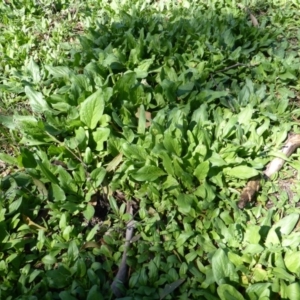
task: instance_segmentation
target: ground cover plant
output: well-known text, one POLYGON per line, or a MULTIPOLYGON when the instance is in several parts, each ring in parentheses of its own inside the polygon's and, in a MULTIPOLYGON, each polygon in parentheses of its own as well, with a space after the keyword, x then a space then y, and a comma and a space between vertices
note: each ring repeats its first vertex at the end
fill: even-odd
POLYGON ((0 68, 1 72, 0 93, 0 150, 0 298, 9 299, 224 299, 299 299, 300 289, 299 212, 299 152, 295 152, 286 162, 283 169, 270 180, 263 183, 255 201, 242 210, 237 205, 239 195, 249 179, 261 174, 269 161, 280 154, 280 148, 290 133, 299 133, 299 7, 298 1, 182 1, 57 1, 10 1, 0 3, 0 68), (116 297, 110 287, 120 269, 124 249, 128 266, 124 282, 117 284, 119 293, 116 297), (129 242, 125 235, 129 230, 133 236, 129 242))

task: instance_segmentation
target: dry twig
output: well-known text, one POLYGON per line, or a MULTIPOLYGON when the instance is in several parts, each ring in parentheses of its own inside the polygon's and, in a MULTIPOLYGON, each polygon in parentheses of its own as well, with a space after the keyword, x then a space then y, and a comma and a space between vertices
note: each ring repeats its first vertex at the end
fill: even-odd
MULTIPOLYGON (((246 183, 248 184, 246 186, 242 192, 238 204, 238 208, 243 209, 248 202, 252 201, 256 193, 260 188, 260 178, 256 177, 246 183)), ((282 154, 288 157, 300 146, 300 134, 291 134, 290 136, 281 150, 282 154)), ((284 158, 276 157, 269 163, 266 169, 263 173, 265 178, 269 179, 272 175, 279 171, 283 166, 285 162, 284 158)))

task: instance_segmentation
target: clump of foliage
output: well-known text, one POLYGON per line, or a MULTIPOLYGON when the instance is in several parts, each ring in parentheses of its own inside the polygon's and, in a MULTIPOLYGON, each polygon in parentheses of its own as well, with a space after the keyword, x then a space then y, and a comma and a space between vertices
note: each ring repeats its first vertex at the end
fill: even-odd
MULTIPOLYGON (((288 5, 269 1, 253 2, 249 7, 260 25, 255 27, 245 6, 236 6, 235 1, 87 1, 83 2, 11 1, 0 5, 2 34, 0 40, 1 61, 0 110, 1 135, 0 176, 0 294, 3 299, 114 299, 110 287, 118 269, 124 248, 126 227, 132 217, 125 208, 129 200, 134 207, 135 235, 127 253, 128 281, 124 287, 124 299, 250 299, 298 299, 300 291, 299 210, 296 183, 292 188, 295 193, 280 189, 280 176, 265 184, 256 202, 242 211, 236 205, 239 193, 250 177, 257 176, 278 150, 290 131, 299 132, 297 125, 300 112, 297 106, 299 84, 297 79, 300 62, 298 51, 298 32, 299 5, 290 0, 288 5)), ((284 168, 283 178, 292 178, 299 168, 296 153, 284 168)))

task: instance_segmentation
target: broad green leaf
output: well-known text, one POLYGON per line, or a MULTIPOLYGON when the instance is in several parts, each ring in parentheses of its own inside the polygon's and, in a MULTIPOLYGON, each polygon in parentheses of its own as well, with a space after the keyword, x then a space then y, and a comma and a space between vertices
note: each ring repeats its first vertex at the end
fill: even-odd
POLYGON ((195 195, 200 197, 204 200, 208 202, 210 202, 214 200, 216 196, 215 189, 212 185, 205 181, 197 188, 197 189, 194 193, 195 195))
POLYGON ((272 269, 272 272, 275 278, 277 278, 289 281, 289 282, 293 282, 295 280, 295 276, 293 276, 287 272, 284 268, 276 267, 272 269))
POLYGON ((208 103, 212 102, 216 99, 219 99, 228 95, 228 91, 221 91, 205 90, 200 93, 199 97, 206 100, 205 102, 208 103))
POLYGON ((284 160, 285 161, 290 161, 290 160, 285 154, 280 151, 271 151, 267 154, 270 156, 278 157, 284 160))
POLYGON ((201 163, 196 167, 196 168, 194 172, 194 174, 201 183, 202 181, 202 180, 206 178, 209 171, 209 161, 205 161, 201 163))
POLYGON ((178 248, 184 245, 187 240, 194 235, 194 232, 183 232, 185 233, 181 233, 176 239, 176 248, 178 248))
POLYGON ((246 166, 236 166, 238 167, 228 168, 224 169, 224 171, 225 175, 236 178, 241 179, 248 179, 256 176, 259 175, 259 171, 256 170, 256 169, 246 166))
POLYGON ((135 85, 136 81, 136 74, 133 72, 129 72, 120 77, 120 78, 116 83, 114 86, 114 92, 118 93, 122 99, 128 99, 129 97, 129 93, 133 86, 135 85))
POLYGON ((194 89, 194 82, 188 82, 178 87, 177 94, 178 97, 180 97, 189 93, 194 89))
POLYGON ((103 296, 103 295, 100 290, 98 285, 93 285, 89 290, 86 300, 100 300, 104 299, 103 296))
POLYGON ((198 123, 203 123, 208 120, 208 114, 207 109, 208 111, 208 107, 207 103, 203 103, 199 108, 194 111, 192 116, 191 121, 195 121, 198 125, 198 123))
POLYGON ((32 57, 31 57, 27 66, 26 65, 28 72, 29 70, 32 76, 33 82, 34 83, 36 84, 39 83, 41 79, 39 67, 34 61, 32 57))
POLYGON ((291 249, 295 249, 300 243, 300 232, 293 232, 287 236, 284 236, 282 239, 282 246, 285 247, 290 247, 291 249))
POLYGON ((253 255, 258 253, 262 253, 264 251, 264 247, 258 244, 251 244, 247 245, 245 249, 244 248, 243 253, 248 253, 253 255))
MULTIPOLYGON (((85 263, 84 258, 79 258, 76 262, 75 264, 76 268, 76 274, 81 278, 85 276, 86 274, 87 268, 85 263)), ((83 245, 81 249, 85 249, 83 247, 83 245)))
POLYGON ((246 290, 247 295, 249 295, 251 299, 255 300, 262 299, 262 297, 267 296, 269 297, 263 300, 271 299, 269 298, 270 294, 270 289, 271 283, 256 283, 254 284, 250 285, 246 290))
POLYGON ((72 191, 76 193, 78 190, 78 188, 74 179, 70 173, 66 170, 60 166, 58 168, 58 177, 60 182, 60 186, 66 190, 68 191, 72 191))
POLYGON ((163 144, 166 149, 171 154, 173 153, 180 157, 182 149, 181 141, 174 136, 169 132, 166 132, 164 136, 163 144))
POLYGON ((223 249, 218 249, 214 254, 212 258, 211 265, 212 263, 212 269, 215 280, 219 285, 225 282, 229 279, 233 280, 237 278, 238 276, 233 264, 231 263, 223 249))
POLYGON ((109 172, 114 171, 119 165, 123 160, 123 155, 124 154, 120 153, 109 163, 108 164, 106 168, 106 171, 109 172))
POLYGON ((160 296, 160 300, 164 299, 164 298, 170 294, 177 288, 186 280, 184 279, 179 279, 174 282, 170 284, 167 284, 164 288, 160 293, 159 296, 160 296))
POLYGON ((296 283, 292 283, 287 287, 286 291, 287 297, 289 300, 297 300, 299 299, 300 291, 300 283, 298 282, 294 282, 296 283))
POLYGON ((108 128, 97 128, 97 130, 92 133, 94 140, 97 144, 96 149, 97 151, 101 151, 105 148, 104 147, 103 143, 106 142, 110 134, 110 129, 108 128))
POLYGON ((52 184, 51 186, 51 190, 53 199, 53 201, 64 201, 66 198, 64 190, 63 189, 62 190, 60 186, 56 184, 52 184))
POLYGON ((191 195, 183 194, 179 194, 177 198, 177 200, 178 210, 184 214, 188 214, 191 210, 194 202, 194 197, 191 195))
POLYGON ((67 252, 68 254, 68 258, 72 260, 77 260, 79 254, 79 250, 75 241, 73 240, 69 242, 68 252, 67 252))
POLYGON ((80 108, 80 120, 86 124, 90 129, 94 129, 101 118, 104 110, 105 104, 108 101, 112 94, 112 90, 111 88, 108 88, 104 89, 100 89, 98 90, 82 102, 80 108))
POLYGON ((248 125, 252 118, 252 117, 254 110, 251 105, 247 105, 247 106, 242 108, 241 111, 238 116, 238 121, 241 125, 242 124, 248 125))
POLYGON ((18 165, 17 160, 16 158, 4 153, 0 153, 0 161, 2 161, 8 164, 12 165, 16 165, 16 166, 18 165))
POLYGON ((290 272, 294 273, 299 274, 300 270, 300 252, 298 251, 296 252, 291 252, 286 254, 284 258, 284 262, 286 266, 286 267, 290 272))
POLYGON ((53 256, 49 254, 50 255, 47 255, 42 258, 42 262, 45 264, 47 264, 51 265, 56 263, 56 258, 53 256))
POLYGON ((160 156, 158 157, 161 157, 163 164, 164 169, 165 169, 169 176, 170 175, 174 176, 174 171, 172 161, 170 157, 165 151, 161 151, 158 155, 160 156))
POLYGON ((293 213, 287 216, 286 216, 280 220, 275 224, 272 227, 272 229, 278 229, 281 234, 287 235, 291 233, 295 227, 299 219, 299 214, 297 213, 293 213))
POLYGON ((247 226, 246 231, 244 237, 244 241, 249 243, 250 244, 258 244, 261 238, 259 232, 261 228, 262 227, 255 225, 253 225, 248 227, 247 226))
POLYGON ((9 213, 16 212, 18 210, 22 203, 22 197, 19 197, 18 199, 12 202, 9 206, 9 213))
POLYGON ((15 129, 16 125, 14 121, 14 117, 12 116, 8 116, 0 115, 0 124, 1 124, 6 127, 10 129, 15 129))
POLYGON ((143 146, 125 143, 122 147, 124 155, 128 158, 132 160, 134 160, 136 159, 140 161, 145 161, 148 157, 149 156, 147 152, 143 146))
POLYGON ((140 62, 139 63, 138 67, 134 69, 135 74, 136 72, 136 77, 139 78, 146 78, 148 74, 148 72, 147 72, 149 68, 153 63, 154 59, 154 57, 150 58, 152 59, 146 59, 140 62))
MULTIPOLYGON (((21 158, 22 164, 24 167, 25 168, 34 168, 38 165, 37 164, 36 160, 32 152, 27 149, 22 147, 21 150, 21 158)), ((0 155, 0 160, 1 158, 1 153, 0 155)))
POLYGON ((59 182, 55 175, 50 171, 46 165, 46 164, 43 163, 38 161, 38 165, 41 170, 41 171, 46 178, 52 183, 59 185, 59 182))
POLYGON ((213 152, 212 156, 209 158, 209 162, 213 165, 211 166, 218 166, 216 167, 225 166, 227 165, 226 161, 218 154, 219 153, 213 152))
POLYGON ((153 181, 162 176, 166 174, 166 173, 159 168, 155 166, 145 166, 140 169, 136 171, 134 171, 130 174, 132 178, 138 181, 153 181))
POLYGON ((62 291, 64 292, 60 292, 59 295, 60 299, 63 300, 76 300, 76 297, 72 296, 70 292, 66 291, 62 291))
POLYGON ((46 65, 45 67, 52 76, 56 78, 64 77, 68 77, 67 78, 71 75, 71 71, 68 67, 62 66, 54 66, 46 65))
POLYGON ((93 183, 93 186, 98 187, 100 186, 104 179, 106 175, 106 170, 104 168, 100 167, 95 169, 91 172, 90 177, 93 183))
POLYGON ((241 293, 237 291, 234 287, 228 284, 223 284, 219 286, 217 290, 219 296, 221 300, 244 300, 244 298, 241 293))
POLYGON ((50 109, 49 105, 48 105, 43 96, 42 93, 38 92, 34 90, 30 87, 29 86, 25 86, 25 92, 29 100, 29 103, 33 111, 37 113, 44 113, 45 111, 49 111, 50 109))
POLYGON ((86 238, 86 241, 91 241, 93 239, 99 228, 99 226, 97 223, 91 230, 88 234, 86 238))
POLYGON ((83 212, 84 217, 89 221, 92 219, 95 213, 95 208, 90 204, 89 203, 86 207, 86 208, 83 212))

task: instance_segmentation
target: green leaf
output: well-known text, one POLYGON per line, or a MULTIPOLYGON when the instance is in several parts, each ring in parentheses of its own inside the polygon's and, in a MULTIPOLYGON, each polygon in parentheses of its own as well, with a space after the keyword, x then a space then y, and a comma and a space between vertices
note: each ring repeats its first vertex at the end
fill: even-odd
POLYGON ((265 300, 270 299, 270 289, 271 283, 256 283, 249 286, 246 291, 247 295, 249 295, 250 299, 253 300, 263 299, 265 300), (267 296, 268 296, 266 299, 262 297, 267 296))
POLYGON ((98 223, 97 226, 96 224, 88 234, 86 238, 86 241, 91 241, 93 239, 99 228, 99 227, 98 223))
POLYGON ((34 84, 39 83, 41 79, 39 67, 34 61, 32 57, 31 57, 27 66, 26 65, 28 72, 29 70, 32 76, 33 82, 34 84))
POLYGON ((280 220, 275 224, 272 227, 269 231, 264 245, 269 246, 276 244, 274 243, 279 244, 280 242, 278 238, 278 236, 276 240, 276 236, 279 234, 287 235, 291 233, 295 227, 299 219, 299 214, 295 213, 293 213, 289 215, 280 220))
POLYGON ((0 160, 11 165, 16 165, 17 167, 18 163, 17 165, 17 160, 16 158, 4 153, 0 153, 0 160))
POLYGON ((256 225, 254 225, 247 227, 246 230, 244 237, 244 241, 249 243, 250 244, 259 244, 261 237, 259 233, 261 227, 256 225))
POLYGON ((192 236, 194 235, 194 232, 183 232, 185 233, 181 233, 176 239, 176 248, 178 248, 184 245, 187 240, 192 236))
POLYGON ((97 128, 97 130, 92 133, 94 141, 97 143, 96 150, 98 151, 102 151, 104 149, 104 145, 102 144, 107 141, 110 134, 110 129, 108 128, 97 128))
POLYGON ((104 299, 102 294, 99 289, 99 286, 97 285, 93 285, 89 290, 86 300, 100 300, 104 299))
POLYGON ((251 105, 247 105, 245 108, 244 106, 238 116, 238 121, 241 125, 242 124, 248 125, 252 118, 252 117, 254 110, 251 105))
POLYGON ((287 299, 292 300, 297 300, 299 299, 300 291, 300 283, 298 282, 296 282, 291 284, 287 287, 286 291, 287 295, 287 299))
POLYGON ((9 213, 16 212, 18 210, 22 203, 22 197, 19 198, 11 203, 9 206, 9 213))
POLYGON ((274 272, 272 272, 275 278, 283 279, 284 280, 288 280, 289 282, 293 282, 295 280, 295 276, 293 276, 287 272, 284 268, 278 267, 276 267, 271 270, 274 272))
POLYGON ((59 182, 55 175, 47 168, 46 164, 45 164, 41 162, 37 162, 43 174, 50 182, 58 185, 59 183, 59 182))
POLYGON ((236 178, 241 179, 248 179, 256 176, 259 175, 259 171, 256 170, 256 169, 248 167, 249 166, 236 166, 238 167, 228 168, 224 169, 224 171, 225 175, 236 178))
POLYGON ((148 157, 149 156, 147 152, 143 146, 125 143, 122 147, 124 155, 128 158, 132 160, 136 160, 136 159, 140 161, 145 161, 148 157))
POLYGON ((145 133, 146 123, 146 117, 145 112, 144 105, 140 105, 139 111, 138 124, 138 133, 143 134, 145 133))
POLYGON ((43 113, 50 110, 50 108, 47 103, 44 99, 42 93, 35 91, 30 87, 29 86, 25 86, 25 92, 29 100, 29 103, 33 111, 37 113, 43 113))
POLYGON ((199 96, 200 97, 206 100, 205 102, 208 103, 212 102, 216 99, 219 99, 228 95, 228 91, 220 91, 204 90, 206 91, 202 91, 199 96))
POLYGON ((264 251, 264 247, 258 244, 251 244, 247 245, 245 249, 244 248, 243 253, 248 253, 253 255, 255 254, 262 253, 264 251))
MULTIPOLYGON (((36 160, 32 152, 27 149, 22 147, 21 150, 21 158, 22 164, 24 167, 25 168, 34 168, 38 165, 37 164, 36 160)), ((1 155, 0 158, 1 160, 1 155)))
POLYGON ((10 129, 15 129, 16 125, 14 121, 14 117, 12 116, 8 116, 0 115, 0 124, 1 124, 6 127, 10 129))
POLYGON ((237 291, 234 287, 228 284, 223 284, 218 287, 217 292, 221 300, 244 300, 244 298, 241 293, 237 291))
POLYGON ((101 118, 103 114, 105 103, 106 102, 108 101, 112 94, 112 89, 110 88, 106 88, 108 89, 100 89, 98 90, 90 96, 83 102, 81 104, 79 113, 80 115, 80 120, 86 124, 90 129, 94 129, 101 118))
POLYGON ((179 211, 184 214, 188 214, 191 210, 194 202, 194 197, 191 195, 183 194, 179 194, 177 198, 177 202, 178 208, 179 211))
POLYGON ((45 67, 52 76, 56 78, 64 77, 68 78, 70 76, 71 72, 69 68, 64 66, 54 66, 46 65, 45 67))
POLYGON ((219 285, 225 282, 229 279, 233 280, 234 279, 238 277, 238 276, 233 264, 231 263, 223 249, 219 249, 213 254, 211 265, 212 263, 212 269, 215 280, 219 285))
POLYGON ((186 280, 184 279, 179 279, 170 284, 167 284, 161 292, 159 293, 160 299, 161 300, 163 299, 170 294, 177 288, 186 280))
POLYGON ((68 258, 72 260, 77 260, 79 254, 79 250, 75 241, 73 240, 69 242, 68 253, 68 258))
POLYGON ((300 252, 298 251, 296 252, 287 253, 284 258, 284 262, 286 266, 286 267, 290 272, 294 273, 299 274, 300 270, 300 252))
POLYGON ((76 300, 77 298, 71 295, 70 292, 66 291, 62 291, 64 292, 60 292, 59 295, 60 299, 63 300, 76 300))
POLYGON ((201 182, 206 178, 209 171, 209 161, 205 161, 201 163, 196 167, 196 168, 194 172, 194 174, 197 178, 199 181, 200 182, 201 182))
POLYGON ((106 175, 106 170, 104 168, 100 167, 95 169, 91 172, 90 176, 93 183, 93 186, 98 187, 100 186, 104 179, 106 175))
POLYGON ((52 194, 51 196, 53 197, 53 201, 64 201, 66 198, 64 190, 63 189, 62 190, 60 186, 56 184, 52 184, 51 187, 51 194, 52 194))
POLYGON ((169 132, 166 132, 164 136, 163 144, 167 151, 171 154, 173 153, 180 157, 182 149, 181 141, 174 136, 169 132))
POLYGON ((159 168, 155 166, 144 166, 137 171, 130 174, 132 178, 138 181, 153 181, 162 176, 166 174, 166 173, 159 168))
POLYGON ((50 255, 47 255, 42 258, 42 262, 45 264, 52 265, 56 263, 56 258, 53 256, 49 254, 50 255))
POLYGON ((172 161, 170 157, 165 151, 161 151, 158 155, 160 156, 158 157, 161 157, 164 169, 167 171, 168 175, 170 175, 174 176, 174 171, 172 161))
POLYGON ((95 211, 94 207, 90 204, 88 204, 86 208, 83 212, 84 217, 89 221, 92 219, 95 213, 95 211))

